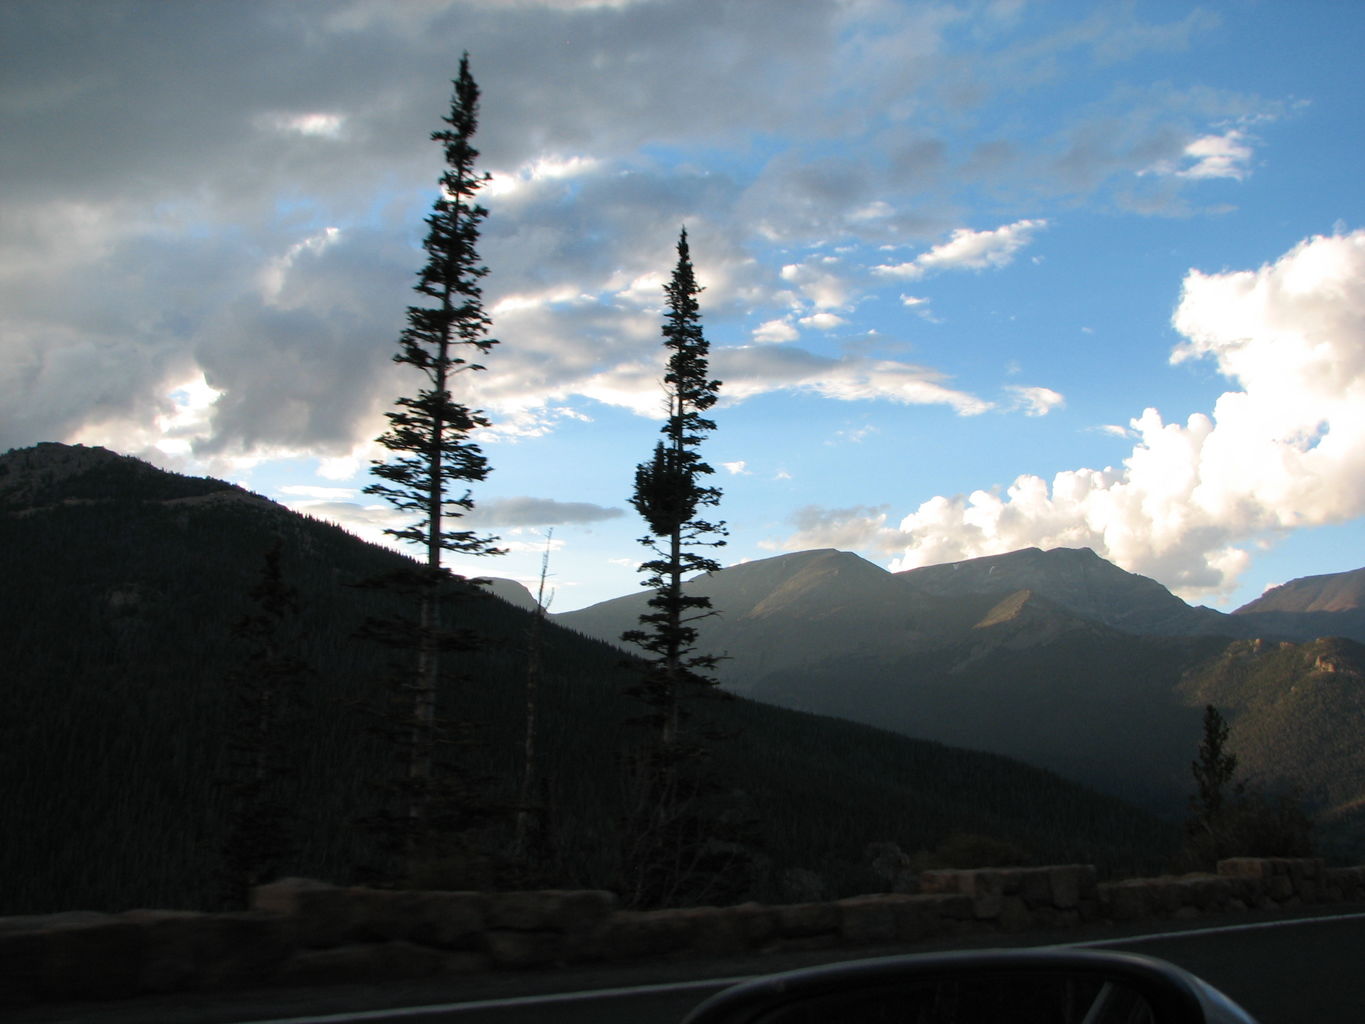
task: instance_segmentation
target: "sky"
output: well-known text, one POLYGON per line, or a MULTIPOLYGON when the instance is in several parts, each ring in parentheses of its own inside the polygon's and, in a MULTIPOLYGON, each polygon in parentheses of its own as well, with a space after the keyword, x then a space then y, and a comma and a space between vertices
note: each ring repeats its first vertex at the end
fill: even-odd
POLYGON ((636 591, 644 525, 628 503, 635 465, 649 457, 662 422, 662 290, 686 226, 721 398, 703 455, 716 468, 730 564, 818 546, 850 550, 893 570, 1036 547, 1083 546, 1196 602, 1230 610, 1289 578, 1365 566, 1365 120, 1365 5, 1328 0, 1179 3, 849 0, 6 0, 0 13, 0 451, 48 441, 102 445, 176 471, 222 477, 377 541, 396 513, 362 493, 387 409, 418 383, 391 359, 424 255, 420 245, 443 159, 433 142, 464 50, 480 88, 479 167, 491 175, 479 248, 496 346, 455 395, 493 421, 478 437, 493 472, 473 487, 469 528, 500 538, 503 556, 450 561, 456 572, 537 582, 546 553, 553 612, 636 591))

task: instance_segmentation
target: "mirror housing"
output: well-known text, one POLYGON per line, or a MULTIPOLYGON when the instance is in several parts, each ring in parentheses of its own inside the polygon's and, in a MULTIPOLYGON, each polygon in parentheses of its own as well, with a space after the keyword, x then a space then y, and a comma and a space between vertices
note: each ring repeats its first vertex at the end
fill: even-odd
POLYGON ((1106 951, 1043 948, 897 956, 820 966, 743 982, 708 999, 687 1016, 683 1024, 874 1024, 883 1020, 910 1024, 1256 1024, 1252 1018, 1223 994, 1190 973, 1156 958, 1106 951))

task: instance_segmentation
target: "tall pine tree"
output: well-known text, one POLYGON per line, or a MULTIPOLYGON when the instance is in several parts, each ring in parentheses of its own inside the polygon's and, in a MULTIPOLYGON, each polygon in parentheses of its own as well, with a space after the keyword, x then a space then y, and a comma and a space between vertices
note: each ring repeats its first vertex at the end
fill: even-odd
POLYGON ((471 141, 476 131, 479 91, 470 73, 468 54, 462 56, 445 128, 430 137, 443 145, 446 164, 424 242, 428 258, 413 289, 430 301, 410 307, 394 361, 417 370, 422 383, 416 397, 401 397, 388 415, 389 429, 377 440, 390 454, 371 469, 379 480, 364 491, 384 498, 401 512, 417 515, 414 524, 385 532, 424 548, 425 569, 397 585, 417 598, 418 620, 397 638, 415 648, 415 666, 405 690, 402 727, 406 762, 404 851, 410 869, 416 847, 433 829, 433 777, 438 741, 436 702, 443 652, 467 646, 467 639, 447 629, 440 614, 454 578, 441 564, 442 552, 476 555, 496 553, 492 539, 452 525, 474 505, 466 483, 484 479, 490 470, 481 449, 470 438, 473 431, 490 424, 484 414, 457 401, 450 390, 458 373, 484 369, 475 360, 498 343, 488 336, 492 321, 483 309, 480 282, 487 272, 476 251, 480 225, 488 211, 477 203, 477 193, 490 176, 474 171, 477 152, 471 141))
POLYGON ((699 447, 716 423, 702 415, 716 403, 721 382, 709 376, 709 345, 703 333, 697 296, 703 289, 697 284, 684 228, 677 244, 677 262, 670 282, 665 287, 668 309, 662 331, 669 356, 663 383, 669 413, 651 460, 637 466, 632 504, 645 520, 651 532, 639 541, 655 554, 640 567, 648 576, 643 584, 655 592, 647 604, 651 610, 640 617, 641 628, 627 632, 622 637, 653 655, 651 667, 638 694, 649 706, 660 746, 668 747, 677 740, 681 721, 681 700, 687 688, 715 686, 715 680, 704 674, 714 667, 715 657, 697 653, 697 621, 712 614, 709 597, 685 594, 681 585, 688 574, 720 570, 721 564, 698 549, 724 545, 725 524, 700 518, 698 511, 719 505, 721 491, 700 481, 715 471, 701 458, 699 447))
POLYGON ((682 580, 690 574, 720 570, 720 564, 704 551, 724 544, 725 524, 705 519, 702 512, 719 504, 721 490, 702 481, 714 471, 700 456, 699 447, 716 424, 704 415, 716 403, 721 382, 709 376, 709 347, 701 326, 697 284, 684 229, 677 244, 677 263, 666 289, 667 311, 662 330, 669 356, 663 381, 668 416, 651 458, 637 467, 632 504, 648 524, 649 533, 640 540, 655 556, 642 563, 646 586, 654 591, 638 628, 624 633, 623 639, 648 653, 644 674, 630 692, 647 706, 641 720, 648 738, 627 757, 630 809, 625 825, 622 855, 623 885, 627 901, 638 906, 695 901, 710 889, 705 863, 713 826, 702 806, 712 783, 705 774, 706 748, 699 734, 685 732, 685 701, 713 689, 715 657, 698 651, 698 621, 712 614, 709 597, 684 593, 682 580))

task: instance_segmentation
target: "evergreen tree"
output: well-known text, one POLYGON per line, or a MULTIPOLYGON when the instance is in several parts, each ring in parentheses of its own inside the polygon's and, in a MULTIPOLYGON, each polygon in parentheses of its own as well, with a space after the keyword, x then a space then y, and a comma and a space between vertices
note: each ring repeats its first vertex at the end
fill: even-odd
POLYGON ((1248 789, 1243 782, 1234 782, 1238 759, 1227 747, 1229 727, 1214 705, 1206 705, 1203 721, 1203 733, 1197 759, 1190 764, 1197 788, 1190 802, 1191 815, 1186 824, 1186 843, 1182 854, 1183 866, 1211 870, 1219 859, 1236 856, 1310 856, 1312 851, 1311 822, 1297 794, 1287 793, 1272 794, 1258 788, 1248 789))
POLYGON ((284 581, 281 565, 282 544, 278 539, 265 555, 261 576, 249 594, 254 607, 233 627, 233 635, 246 646, 244 662, 230 678, 235 698, 233 726, 229 735, 229 776, 224 779, 228 808, 222 851, 221 898, 230 907, 245 907, 249 889, 279 875, 298 846, 297 753, 295 749, 302 706, 300 691, 312 670, 297 654, 298 638, 292 626, 299 613, 299 592, 284 581))
POLYGON ((684 229, 677 244, 677 262, 666 291, 668 309, 662 331, 669 356, 663 383, 669 413, 651 459, 637 467, 632 503, 651 531, 640 540, 655 556, 642 564, 646 586, 654 591, 637 629, 623 633, 623 639, 647 652, 643 676, 629 691, 647 706, 638 722, 646 727, 649 739, 627 754, 628 809, 621 851, 625 900, 638 906, 697 901, 710 893, 715 876, 715 834, 718 817, 707 804, 716 787, 705 768, 708 752, 698 731, 684 732, 684 699, 712 690, 715 657, 697 652, 698 621, 714 613, 706 596, 684 594, 681 583, 688 574, 720 570, 719 563, 700 550, 724 544, 725 524, 704 519, 698 512, 718 504, 722 492, 701 482, 714 471, 700 456, 699 446, 716 424, 703 415, 716 403, 720 382, 709 377, 708 346, 701 325, 697 285, 684 229))
POLYGON ((1212 704, 1206 706, 1203 721, 1203 734, 1197 759, 1190 764, 1197 789, 1191 804, 1197 821, 1206 828, 1216 819, 1223 809, 1238 763, 1235 755, 1226 749, 1229 731, 1228 724, 1212 704))
POLYGON ((709 597, 684 594, 681 583, 688 574, 720 570, 720 563, 697 549, 724 545, 725 526, 698 517, 698 510, 719 505, 721 491, 700 482, 715 471, 700 457, 699 446, 716 424, 702 415, 716 403, 721 382, 709 377, 709 345, 703 334, 697 297, 702 289, 696 282, 684 229, 677 245, 678 258, 670 283, 664 287, 669 306, 662 332, 670 354, 663 382, 669 413, 651 460, 637 466, 632 504, 645 520, 651 532, 639 541, 655 554, 640 567, 648 576, 643 584, 653 590, 648 612, 640 616, 641 629, 628 631, 622 638, 653 655, 650 668, 637 694, 650 707, 649 720, 656 730, 659 746, 666 748, 677 742, 681 720, 681 701, 686 687, 712 687, 716 681, 704 674, 714 667, 716 658, 696 652, 697 621, 712 614, 709 597))
POLYGON ((424 548, 425 569, 393 584, 416 599, 418 619, 390 631, 390 643, 415 647, 416 665, 405 688, 406 838, 404 845, 410 865, 416 843, 433 828, 433 774, 438 743, 436 696, 442 673, 442 652, 468 647, 468 640, 444 627, 441 612, 455 578, 441 566, 442 551, 473 555, 496 554, 492 539, 449 525, 474 507, 469 490, 451 486, 484 479, 490 469, 480 448, 469 436, 489 423, 484 414, 457 401, 450 391, 457 373, 484 368, 473 360, 498 343, 487 335, 492 323, 482 307, 480 280, 487 272, 476 251, 480 225, 487 213, 475 197, 489 177, 473 170, 478 152, 471 143, 476 130, 479 91, 469 71, 468 53, 461 60, 445 128, 431 134, 443 146, 446 164, 423 244, 429 258, 413 288, 430 302, 410 307, 394 361, 418 370, 422 383, 416 397, 401 397, 388 415, 389 429, 377 440, 390 454, 371 470, 381 480, 364 491, 385 498, 400 512, 417 514, 414 524, 385 532, 424 548))

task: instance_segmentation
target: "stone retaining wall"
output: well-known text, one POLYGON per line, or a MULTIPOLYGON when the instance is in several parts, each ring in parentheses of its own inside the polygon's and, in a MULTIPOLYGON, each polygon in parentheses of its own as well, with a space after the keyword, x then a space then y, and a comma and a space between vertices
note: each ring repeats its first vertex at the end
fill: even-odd
POLYGON ((80 912, 0 919, 0 1006, 55 1000, 121 998, 140 994, 281 984, 315 984, 441 975, 586 962, 913 942, 963 934, 1075 926, 1086 922, 1193 918, 1209 913, 1365 900, 1365 867, 1327 869, 1319 859, 1238 859, 1220 861, 1217 873, 1099 883, 1091 865, 932 871, 920 874, 918 894, 874 894, 827 902, 774 906, 754 904, 651 911, 621 911, 609 891, 559 891, 500 893, 399 891, 338 887, 304 879, 287 879, 254 889, 252 911, 219 914, 141 909, 120 914, 80 912))

